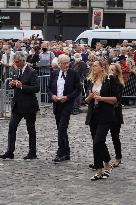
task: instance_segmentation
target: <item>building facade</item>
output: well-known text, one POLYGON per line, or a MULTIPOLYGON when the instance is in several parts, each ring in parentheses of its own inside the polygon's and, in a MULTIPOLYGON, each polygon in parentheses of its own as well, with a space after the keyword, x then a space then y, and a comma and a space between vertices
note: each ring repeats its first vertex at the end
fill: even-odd
MULTIPOLYGON (((111 28, 136 28, 136 0, 48 0, 48 36, 49 40, 54 39, 55 34, 58 33, 58 26, 55 22, 54 15, 54 10, 61 10, 63 14, 63 18, 61 26, 62 26, 62 33, 65 39, 75 39, 80 33, 88 28, 89 16, 88 14, 90 9, 88 8, 103 8, 104 15, 103 16, 103 27, 108 26, 111 28)), ((15 27, 23 29, 32 29, 35 27, 38 29, 42 29, 43 27, 44 10, 42 5, 41 0, 0 0, 0 29, 10 29, 15 27)), ((90 18, 90 23, 92 20, 90 18)))

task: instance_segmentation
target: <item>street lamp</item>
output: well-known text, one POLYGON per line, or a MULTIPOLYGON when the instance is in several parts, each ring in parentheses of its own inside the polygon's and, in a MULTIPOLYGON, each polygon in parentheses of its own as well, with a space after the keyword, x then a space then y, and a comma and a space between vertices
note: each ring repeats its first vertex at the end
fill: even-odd
POLYGON ((91 25, 91 18, 92 20, 91 11, 91 0, 89 0, 89 4, 88 17, 88 29, 90 29, 91 25))

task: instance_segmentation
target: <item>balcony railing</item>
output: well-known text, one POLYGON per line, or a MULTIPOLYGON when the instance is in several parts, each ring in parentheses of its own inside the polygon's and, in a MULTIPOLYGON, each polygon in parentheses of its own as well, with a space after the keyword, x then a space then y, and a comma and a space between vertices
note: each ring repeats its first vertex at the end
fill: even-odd
POLYGON ((87 8, 87 0, 71 0, 71 8, 87 8))
POLYGON ((7 2, 7 7, 20 7, 21 5, 21 0, 7 0, 6 4, 7 2))
POLYGON ((107 8, 123 8, 123 0, 107 0, 106 4, 107 8))

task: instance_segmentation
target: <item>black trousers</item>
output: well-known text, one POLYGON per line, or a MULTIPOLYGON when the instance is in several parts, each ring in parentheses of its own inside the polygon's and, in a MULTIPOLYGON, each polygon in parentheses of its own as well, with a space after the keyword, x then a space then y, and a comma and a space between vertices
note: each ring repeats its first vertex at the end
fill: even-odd
POLYGON ((122 158, 121 149, 121 144, 119 136, 121 125, 122 124, 118 124, 114 123, 111 125, 110 131, 114 147, 115 151, 115 156, 116 154, 115 158, 117 159, 121 159, 122 158))
POLYGON ((32 114, 25 114, 19 113, 15 111, 11 114, 10 122, 9 123, 8 140, 8 150, 6 150, 12 153, 14 152, 15 148, 16 134, 17 128, 22 118, 25 118, 26 122, 27 129, 29 136, 29 153, 33 154, 34 156, 36 153, 36 134, 35 125, 36 117, 36 113, 32 114))
POLYGON ((106 145, 106 137, 110 128, 111 124, 110 123, 104 124, 100 124, 99 121, 98 117, 99 113, 95 112, 94 111, 93 117, 90 124, 90 128, 91 134, 93 141, 93 149, 94 161, 94 165, 96 169, 104 168, 103 167, 103 162, 109 162, 111 160, 110 155, 108 149, 106 145))
POLYGON ((66 155, 70 155, 70 152, 69 143, 67 131, 69 123, 71 111, 72 111, 73 106, 69 105, 67 104, 69 103, 62 103, 58 101, 56 104, 56 108, 55 115, 56 122, 58 133, 58 148, 57 155, 61 157, 62 156, 66 155))

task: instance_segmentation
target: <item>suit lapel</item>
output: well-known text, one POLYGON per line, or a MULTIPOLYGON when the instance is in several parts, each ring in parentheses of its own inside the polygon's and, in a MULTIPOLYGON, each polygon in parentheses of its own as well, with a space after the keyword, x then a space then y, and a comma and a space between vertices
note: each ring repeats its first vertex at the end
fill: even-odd
POLYGON ((65 81, 64 90, 65 92, 65 90, 67 87, 67 86, 72 78, 71 77, 71 73, 70 69, 68 69, 65 81))
POLYGON ((29 67, 27 65, 20 79, 22 82, 25 78, 26 80, 28 75, 29 69, 29 67))
POLYGON ((57 86, 57 82, 59 75, 59 70, 57 70, 55 76, 55 80, 57 86))

